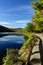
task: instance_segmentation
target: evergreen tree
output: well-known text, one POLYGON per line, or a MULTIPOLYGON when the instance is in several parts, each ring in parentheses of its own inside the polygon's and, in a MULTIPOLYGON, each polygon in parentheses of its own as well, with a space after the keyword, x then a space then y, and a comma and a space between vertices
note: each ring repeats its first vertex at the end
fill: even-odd
POLYGON ((35 13, 32 19, 32 21, 35 26, 35 30, 42 31, 43 31, 43 0, 38 0, 37 2, 33 2, 31 3, 33 6, 34 11, 35 9, 35 13))

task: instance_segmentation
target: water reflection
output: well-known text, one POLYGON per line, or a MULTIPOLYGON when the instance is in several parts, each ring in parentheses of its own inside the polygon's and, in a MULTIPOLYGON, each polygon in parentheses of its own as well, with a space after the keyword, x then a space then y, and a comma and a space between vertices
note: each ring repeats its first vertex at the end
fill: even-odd
POLYGON ((7 34, 1 35, 3 34, 0 34, 0 38, 8 35, 5 35, 7 34))
POLYGON ((13 35, 22 36, 22 33, 14 32, 0 32, 0 37, 6 36, 9 35, 13 35))
POLYGON ((22 36, 20 35, 22 34, 9 34, 11 33, 7 34, 2 34, 1 32, 0 37, 0 62, 1 62, 3 57, 4 57, 6 53, 6 49, 9 48, 14 48, 17 49, 15 48, 20 49, 24 41, 24 37, 22 36))
POLYGON ((13 33, 12 35, 10 34, 0 34, 0 48, 20 48, 21 46, 24 41, 24 37, 22 36, 17 36, 16 34, 16 37, 13 33))
POLYGON ((10 35, 14 34, 15 35, 22 35, 22 33, 16 32, 0 32, 0 34, 4 35, 4 34, 8 35, 6 34, 10 35))

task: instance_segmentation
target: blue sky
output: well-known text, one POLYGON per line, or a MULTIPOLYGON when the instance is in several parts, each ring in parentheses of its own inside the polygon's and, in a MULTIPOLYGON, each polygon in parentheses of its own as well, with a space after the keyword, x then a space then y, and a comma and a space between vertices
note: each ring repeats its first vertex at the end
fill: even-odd
POLYGON ((36 1, 34 0, 0 0, 0 25, 1 25, 12 28, 24 28, 28 22, 31 22, 31 19, 34 13, 34 9, 33 11, 31 4, 30 6, 30 2, 36 1))

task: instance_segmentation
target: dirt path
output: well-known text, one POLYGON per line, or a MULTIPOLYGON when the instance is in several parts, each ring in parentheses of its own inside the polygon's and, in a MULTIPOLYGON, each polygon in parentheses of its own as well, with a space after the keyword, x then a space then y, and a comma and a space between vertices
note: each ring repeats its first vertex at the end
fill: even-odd
POLYGON ((37 34, 34 35, 37 35, 43 42, 43 34, 39 34, 41 33, 37 34))
POLYGON ((39 43, 38 43, 33 47, 32 54, 30 60, 32 63, 32 65, 43 65, 43 35, 41 34, 35 34, 37 37, 39 43))

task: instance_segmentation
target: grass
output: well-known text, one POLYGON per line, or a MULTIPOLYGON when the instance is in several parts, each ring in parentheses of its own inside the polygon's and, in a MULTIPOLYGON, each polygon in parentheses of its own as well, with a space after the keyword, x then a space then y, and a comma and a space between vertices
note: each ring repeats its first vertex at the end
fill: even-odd
POLYGON ((27 37, 27 39, 23 44, 23 46, 28 46, 29 42, 30 44, 31 42, 34 38, 34 34, 30 33, 28 33, 28 32, 23 35, 26 37, 27 37))

